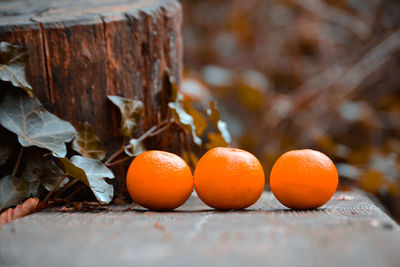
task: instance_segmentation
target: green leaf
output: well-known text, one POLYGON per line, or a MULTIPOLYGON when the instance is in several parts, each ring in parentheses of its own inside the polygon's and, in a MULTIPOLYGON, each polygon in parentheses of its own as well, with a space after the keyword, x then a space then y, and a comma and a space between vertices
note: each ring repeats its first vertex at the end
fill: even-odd
POLYGON ((1 145, 0 148, 0 166, 2 166, 7 160, 12 153, 12 149, 10 147, 1 145))
POLYGON ((207 127, 207 121, 204 117, 198 110, 194 108, 190 101, 185 99, 184 101, 183 99, 183 105, 184 109, 193 119, 193 124, 194 124, 196 128, 196 132, 197 136, 202 136, 204 132, 207 127))
POLYGON ((108 96, 108 99, 120 109, 121 115, 121 123, 120 134, 124 136, 130 137, 133 135, 133 131, 137 124, 142 114, 143 110, 143 102, 139 100, 132 99, 128 99, 118 96, 108 96))
POLYGON ((194 143, 198 144, 196 145, 201 145, 202 141, 201 141, 200 137, 197 136, 196 131, 196 126, 195 126, 193 117, 186 112, 180 103, 176 102, 172 102, 168 104, 169 108, 172 110, 174 118, 178 122, 187 130, 188 130, 193 139, 194 143))
POLYGON ((90 187, 96 198, 101 204, 106 204, 110 203, 113 197, 113 186, 107 183, 103 178, 108 178, 113 179, 114 175, 109 169, 98 160, 86 158, 81 156, 73 156, 70 161, 66 158, 61 159, 65 167, 66 171, 68 175, 77 179, 81 181, 90 187))
MULTIPOLYGON (((39 183, 47 190, 51 191, 54 187, 65 174, 63 170, 59 167, 51 156, 36 156, 27 161, 26 167, 21 176, 29 182, 31 183, 31 195, 37 196, 39 183)), ((68 179, 64 179, 64 180, 59 186, 59 188, 63 187, 68 181, 68 179)))
POLYGON ((89 158, 100 160, 104 160, 106 153, 106 149, 104 145, 96 135, 94 130, 92 126, 86 121, 79 129, 77 134, 74 139, 72 144, 72 148, 83 156, 89 158))
POLYGON ((125 152, 128 156, 135 157, 146 151, 146 149, 142 141, 135 139, 131 139, 129 142, 129 143, 124 149, 125 152))
POLYGON ((33 93, 32 88, 29 84, 26 79, 25 64, 28 58, 28 50, 22 47, 18 46, 12 45, 6 42, 0 42, 0 79, 4 81, 9 81, 14 86, 23 88, 30 97, 33 97, 33 93))
POLYGON ((71 141, 76 133, 74 128, 69 122, 62 120, 53 114, 47 111, 36 98, 30 98, 24 94, 15 92, 13 93, 7 92, 3 101, 0 106, 0 124, 7 129, 18 135, 18 141, 23 147, 35 146, 47 149, 53 152, 53 155, 57 157, 64 157, 66 154, 66 148, 65 143, 71 141))
POLYGON ((7 208, 16 204, 20 201, 28 197, 29 195, 29 191, 30 187, 29 182, 22 178, 19 178, 14 176, 8 175, 0 179, 0 209, 7 208))
POLYGON ((227 126, 227 123, 221 120, 220 119, 220 113, 218 109, 217 110, 216 105, 214 101, 211 101, 210 103, 210 107, 207 111, 210 121, 216 126, 219 131, 221 135, 221 136, 227 144, 228 145, 231 141, 231 136, 227 126))

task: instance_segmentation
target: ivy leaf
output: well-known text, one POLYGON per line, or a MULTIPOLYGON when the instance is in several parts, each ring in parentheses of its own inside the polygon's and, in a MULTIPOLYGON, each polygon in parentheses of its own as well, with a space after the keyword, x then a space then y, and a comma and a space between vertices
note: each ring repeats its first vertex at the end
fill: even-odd
POLYGON ((84 170, 78 167, 72 163, 69 159, 65 158, 60 158, 60 159, 63 164, 67 175, 75 178, 87 185, 90 186, 89 181, 84 170))
POLYGON ((12 150, 10 147, 6 146, 2 146, 4 145, 0 146, 0 166, 4 164, 8 159, 11 154, 12 154, 12 150))
POLYGON ((113 186, 107 183, 103 178, 108 178, 113 179, 114 175, 109 169, 98 160, 86 158, 81 156, 73 156, 70 161, 66 158, 61 158, 65 168, 68 175, 73 177, 81 181, 90 187, 96 198, 101 204, 106 204, 110 203, 113 197, 113 186))
POLYGON ((129 143, 124 149, 125 152, 128 156, 135 157, 146 151, 146 149, 142 141, 135 139, 131 139, 129 142, 129 143))
POLYGON ((29 97, 33 97, 33 92, 32 88, 29 84, 26 79, 25 66, 29 54, 27 49, 19 46, 12 45, 6 42, 0 42, 0 79, 4 81, 9 81, 14 86, 23 88, 29 97))
POLYGON ((195 126, 193 117, 187 113, 179 102, 170 102, 168 105, 171 110, 172 110, 174 118, 178 122, 187 130, 188 130, 192 137, 194 142, 195 143, 200 146, 202 142, 200 138, 200 137, 197 136, 196 131, 196 126, 195 126))
MULTIPOLYGON (((60 180, 65 174, 63 170, 57 165, 53 158, 49 156, 45 157, 36 157, 27 162, 26 168, 21 176, 29 182, 31 183, 31 187, 30 192, 32 196, 37 196, 39 184, 41 184, 47 191, 51 191, 54 187, 60 180)), ((64 179, 64 180, 59 186, 59 188, 63 187, 68 181, 68 179, 64 179)))
POLYGON ((211 149, 215 147, 227 147, 228 145, 228 144, 225 140, 221 133, 210 133, 206 136, 208 136, 209 141, 205 146, 207 150, 211 149))
POLYGON ((104 160, 106 153, 106 149, 104 145, 96 135, 94 130, 92 126, 86 121, 79 129, 77 134, 74 139, 72 144, 72 148, 83 156, 89 158, 100 160, 104 160))
POLYGON ((0 107, 0 124, 7 129, 18 135, 18 141, 23 147, 36 146, 47 149, 53 152, 53 155, 57 157, 64 157, 66 154, 66 148, 65 143, 71 141, 77 132, 70 123, 59 118, 46 110, 36 98, 30 98, 24 94, 20 93, 11 93, 7 92, 3 101, 0 107))
MULTIPOLYGON (((217 110, 216 105, 214 101, 211 101, 210 103, 210 107, 207 111, 210 121, 216 126, 220 133, 222 138, 223 138, 227 145, 231 142, 231 136, 227 126, 227 123, 221 120, 220 119, 220 113, 218 109, 217 110)), ((214 139, 215 141, 215 137, 213 137, 214 139)))
POLYGON ((7 208, 14 205, 20 201, 28 197, 29 193, 30 186, 29 182, 24 179, 9 175, 8 175, 0 179, 0 209, 7 208))
POLYGON ((119 96, 108 96, 108 99, 120 109, 121 115, 121 124, 120 133, 121 135, 129 137, 133 135, 133 130, 136 126, 142 114, 143 108, 143 102, 139 100, 131 99, 124 98, 119 96))
POLYGON ((196 128, 195 128, 197 136, 202 136, 204 132, 207 127, 207 121, 204 117, 198 110, 194 108, 190 101, 185 99, 184 101, 183 99, 183 107, 186 112, 193 118, 193 124, 194 124, 196 128))

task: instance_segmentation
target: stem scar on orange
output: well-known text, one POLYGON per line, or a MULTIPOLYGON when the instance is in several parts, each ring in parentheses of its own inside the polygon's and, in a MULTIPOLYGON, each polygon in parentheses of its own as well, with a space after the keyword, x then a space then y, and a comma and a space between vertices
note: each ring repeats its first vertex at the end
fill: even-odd
POLYGON ((184 204, 190 196, 193 190, 193 176, 189 167, 185 161, 180 157, 174 154, 167 152, 154 150, 142 153, 133 160, 127 172, 126 183, 129 194, 134 201, 140 205, 151 210, 157 210, 161 211, 172 210, 184 204))
POLYGON ((324 154, 315 150, 305 149, 300 150, 295 150, 287 152, 280 157, 275 163, 270 174, 270 182, 271 190, 275 197, 284 205, 289 208, 296 209, 311 209, 320 207, 330 200, 337 188, 338 184, 338 175, 336 167, 330 158, 324 154))
POLYGON ((209 206, 219 210, 239 210, 248 207, 256 202, 262 194, 265 182, 265 178, 263 169, 260 163, 254 155, 246 151, 238 149, 217 147, 210 150, 200 159, 195 169, 194 180, 195 189, 200 199, 209 206))

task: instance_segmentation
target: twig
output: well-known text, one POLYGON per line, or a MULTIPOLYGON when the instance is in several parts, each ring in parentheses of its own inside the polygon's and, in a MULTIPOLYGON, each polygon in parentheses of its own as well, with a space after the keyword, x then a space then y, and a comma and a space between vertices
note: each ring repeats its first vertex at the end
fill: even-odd
POLYGON ((80 188, 84 185, 82 183, 79 187, 70 194, 65 197, 65 201, 68 201, 69 200, 78 193, 80 192, 80 188))
POLYGON ((170 127, 172 123, 173 122, 169 122, 162 127, 155 131, 148 136, 152 137, 155 136, 159 134, 170 127))
POLYGON ((336 24, 341 26, 348 31, 363 40, 364 40, 368 37, 370 33, 370 29, 366 23, 358 18, 347 13, 339 9, 320 0, 299 0, 291 2, 296 5, 297 5, 306 10, 307 10, 320 19, 336 24))
MULTIPOLYGON (((317 97, 333 87, 336 87, 334 91, 335 97, 342 99, 357 90, 362 81, 373 73, 393 56, 398 50, 398 44, 400 41, 400 30, 397 30, 392 34, 377 45, 364 54, 362 58, 355 64, 350 65, 349 62, 344 62, 336 65, 318 74, 299 87, 295 89, 295 91, 290 97, 295 100, 295 106, 307 106, 308 110, 310 110, 312 105, 322 107, 326 106, 315 100, 317 97)), ((291 113, 286 116, 290 117, 297 113, 297 109, 293 108, 291 113)), ((316 114, 319 112, 312 112, 316 114)))
POLYGON ((24 149, 24 147, 22 146, 19 153, 16 163, 12 172, 12 176, 15 176, 18 170, 19 166, 21 162, 22 157, 24 149))
POLYGON ((39 209, 43 208, 46 204, 52 195, 56 190, 58 187, 62 182, 68 175, 66 174, 64 174, 57 183, 51 190, 47 195, 45 199, 41 202, 39 203, 38 207, 40 207, 39 209))
POLYGON ((124 158, 107 164, 106 165, 107 167, 111 167, 117 165, 126 161, 127 160, 132 159, 132 157, 131 156, 124 158))
POLYGON ((172 121, 172 123, 178 126, 185 134, 189 134, 187 130, 179 123, 175 121, 172 121))
POLYGON ((150 136, 150 134, 158 128, 158 125, 155 125, 148 130, 141 136, 136 140, 141 141, 142 141, 146 139, 146 138, 150 136))
MULTIPOLYGON (((155 131, 159 133, 166 129, 168 127, 164 127, 166 126, 170 123, 169 120, 165 120, 160 123, 161 124, 155 125, 148 130, 137 139, 138 141, 142 141, 149 137, 151 137, 155 135, 154 133, 155 131)), ((119 150, 118 150, 104 162, 106 166, 112 166, 116 164, 112 163, 113 159, 114 160, 124 152, 125 148, 123 145, 119 150)), ((129 147, 129 144, 126 146, 129 147)))
POLYGON ((76 179, 75 179, 69 183, 63 187, 63 188, 59 190, 55 193, 55 197, 59 196, 66 192, 66 191, 80 181, 76 179))
POLYGON ((159 128, 164 126, 164 125, 169 123, 169 121, 167 120, 165 120, 163 121, 159 124, 152 127, 141 136, 138 139, 138 141, 142 141, 149 137, 150 137, 154 136, 153 132, 154 132, 159 128))
POLYGON ((105 165, 109 164, 111 162, 120 155, 124 152, 124 147, 120 147, 119 150, 118 150, 106 160, 105 165))

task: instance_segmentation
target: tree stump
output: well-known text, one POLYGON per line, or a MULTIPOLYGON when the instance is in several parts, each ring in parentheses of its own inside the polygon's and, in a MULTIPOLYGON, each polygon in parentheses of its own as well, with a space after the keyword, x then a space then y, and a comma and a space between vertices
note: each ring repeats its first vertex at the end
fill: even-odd
MULTIPOLYGON (((142 100, 145 106, 142 121, 134 135, 138 135, 152 126, 166 114, 158 114, 161 110, 160 96, 163 75, 166 71, 179 83, 181 77, 182 65, 181 27, 182 17, 180 3, 174 0, 87 0, 81 1, 41 0, 0 1, 0 40, 27 47, 31 53, 26 67, 27 77, 36 95, 46 108, 61 118, 69 121, 77 128, 86 121, 92 125, 100 138, 106 145, 110 154, 121 145, 122 139, 118 133, 120 118, 119 110, 107 99, 107 95, 115 95, 142 100)), ((172 150, 174 145, 170 142, 163 143, 161 148, 172 150)), ((116 176, 124 176, 125 169, 119 169, 116 176)), ((178 140, 173 138, 163 138, 163 140, 178 140)), ((167 135, 175 135, 170 131, 167 135)))

